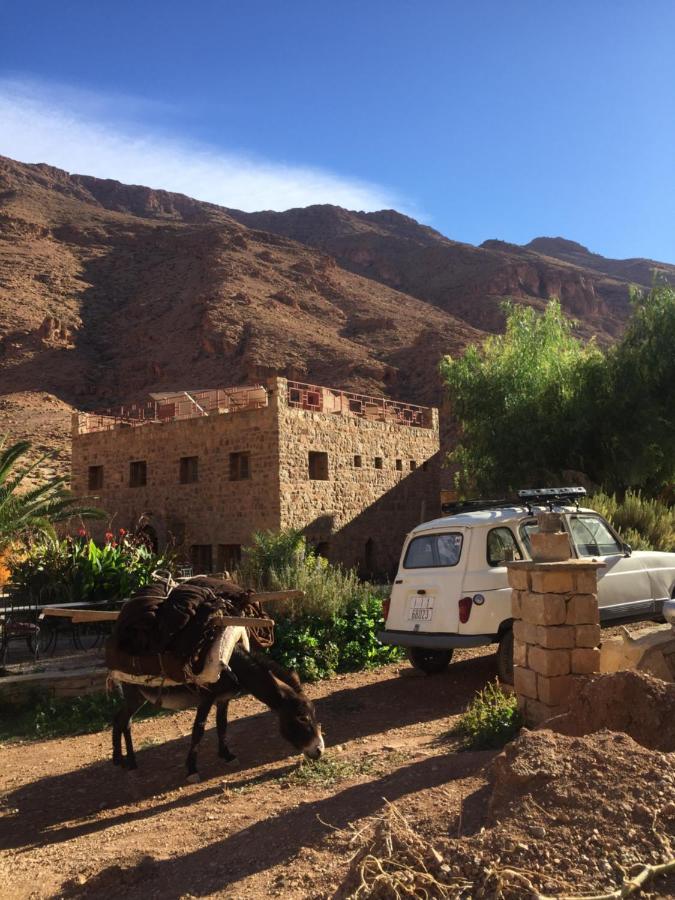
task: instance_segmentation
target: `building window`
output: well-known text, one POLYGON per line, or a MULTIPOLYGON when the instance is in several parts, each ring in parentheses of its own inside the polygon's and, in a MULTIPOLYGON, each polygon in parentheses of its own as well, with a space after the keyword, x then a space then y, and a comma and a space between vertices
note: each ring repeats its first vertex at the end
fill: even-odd
POLYGON ((410 471, 414 471, 417 467, 417 462, 414 460, 410 460, 409 467, 410 465, 410 471))
POLYGON ((242 549, 240 544, 219 544, 217 548, 217 571, 222 572, 226 571, 230 572, 238 566, 241 561, 242 553, 242 549))
POLYGON ((236 452, 230 454, 230 480, 245 480, 250 478, 250 452, 236 452))
POLYGON ((134 461, 130 462, 129 477, 129 487, 136 487, 145 486, 147 482, 147 463, 144 461, 134 461))
POLYGON ((396 464, 395 466, 397 471, 402 471, 403 468, 402 459, 396 459, 396 464))
POLYGON ((179 474, 179 479, 181 484, 194 483, 198 481, 198 456, 180 457, 179 474))
POLYGON ((314 547, 314 551, 316 555, 325 559, 328 559, 329 554, 330 550, 330 545, 328 541, 322 541, 317 543, 314 547))
POLYGON ((308 459, 309 477, 312 480, 328 480, 329 476, 328 469, 328 453, 319 451, 309 451, 308 459))
POLYGON ((354 467, 358 468, 362 467, 362 456, 360 455, 354 455, 354 463, 353 461, 354 467))
POLYGON ((97 490, 103 488, 104 480, 104 470, 102 465, 98 465, 94 466, 89 466, 88 473, 88 486, 89 490, 97 490))
POLYGON ((211 545, 192 545, 190 549, 190 556, 193 570, 195 574, 202 574, 212 572, 212 549, 211 545))
POLYGON ((380 470, 383 468, 383 458, 381 457, 375 457, 374 460, 374 468, 380 470))

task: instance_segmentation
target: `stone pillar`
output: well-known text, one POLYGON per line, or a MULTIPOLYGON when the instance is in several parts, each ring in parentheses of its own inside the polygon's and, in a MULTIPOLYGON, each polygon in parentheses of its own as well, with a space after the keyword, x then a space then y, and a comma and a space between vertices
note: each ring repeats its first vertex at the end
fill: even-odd
POLYGON ((597 570, 605 564, 587 560, 567 559, 556 561, 520 561, 507 563, 509 583, 512 589, 512 607, 514 642, 514 687, 526 725, 533 726, 566 711, 575 685, 575 677, 600 672, 600 632, 597 596, 597 570))

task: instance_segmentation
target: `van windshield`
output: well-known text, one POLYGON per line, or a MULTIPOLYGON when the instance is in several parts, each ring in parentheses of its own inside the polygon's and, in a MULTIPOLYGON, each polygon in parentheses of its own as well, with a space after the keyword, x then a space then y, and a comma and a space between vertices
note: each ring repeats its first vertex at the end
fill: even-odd
POLYGON ((408 546, 403 565, 405 569, 437 567, 449 567, 457 565, 461 554, 463 536, 459 533, 445 533, 424 535, 414 538, 408 546))

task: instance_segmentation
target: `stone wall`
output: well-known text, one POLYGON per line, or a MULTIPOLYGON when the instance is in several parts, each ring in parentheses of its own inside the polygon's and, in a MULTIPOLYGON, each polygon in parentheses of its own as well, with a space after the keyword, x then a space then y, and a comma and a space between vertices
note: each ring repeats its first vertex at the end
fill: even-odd
POLYGON ((88 472, 90 466, 103 466, 103 486, 94 492, 100 505, 110 513, 115 527, 133 528, 140 516, 147 516, 162 546, 172 535, 180 546, 211 545, 215 565, 219 545, 241 545, 246 543, 254 529, 279 527, 278 421, 274 409, 265 407, 226 414, 73 435, 72 470, 72 487, 77 496, 89 495, 88 472), (250 452, 250 477, 243 480, 230 480, 230 453, 250 452), (193 483, 180 483, 180 458, 198 456, 198 480, 193 483), (138 488, 129 486, 130 462, 145 459, 147 466, 147 484, 138 488))
POLYGON ((73 430, 72 485, 77 496, 88 496, 89 466, 103 466, 103 486, 94 492, 100 505, 112 514, 114 527, 133 527, 140 517, 146 515, 162 546, 172 535, 180 546, 211 546, 214 566, 218 558, 218 546, 245 546, 255 529, 302 528, 329 558, 375 576, 395 569, 405 534, 419 522, 439 515, 439 438, 437 410, 424 411, 428 427, 415 427, 359 417, 345 412, 318 412, 289 406, 287 379, 275 378, 268 382, 268 404, 264 408, 80 434, 76 417, 73 430), (250 452, 250 479, 230 481, 230 453, 250 452), (198 456, 198 482, 181 485, 179 477, 181 457, 198 456), (309 452, 327 453, 327 479, 310 477, 309 452), (138 488, 129 486, 130 462, 146 460, 147 484, 138 488))
POLYGON ((535 725, 567 710, 577 676, 593 674, 600 671, 600 630, 597 597, 597 570, 604 564, 583 560, 570 559, 562 562, 516 562, 508 564, 509 583, 512 588, 512 605, 514 644, 514 687, 526 724, 535 725))
POLYGON ((430 410, 430 427, 415 427, 371 420, 343 414, 327 414, 289 407, 286 402, 285 380, 279 379, 279 393, 269 401, 279 408, 281 522, 283 527, 303 528, 314 543, 323 545, 328 558, 356 567, 365 575, 375 577, 395 570, 405 535, 416 525, 439 514, 439 474, 440 466, 438 416, 436 410, 430 410), (309 451, 327 453, 327 480, 310 479, 308 467, 309 451))

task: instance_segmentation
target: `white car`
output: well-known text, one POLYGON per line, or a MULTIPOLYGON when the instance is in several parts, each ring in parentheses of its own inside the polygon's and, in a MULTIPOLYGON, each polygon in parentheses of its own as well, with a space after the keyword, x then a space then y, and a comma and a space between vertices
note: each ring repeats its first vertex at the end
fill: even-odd
POLYGON ((631 550, 598 512, 576 505, 586 492, 581 487, 518 492, 523 503, 469 501, 453 505, 453 514, 417 526, 406 538, 390 600, 384 603, 385 626, 379 637, 383 643, 405 647, 413 665, 429 674, 445 670, 455 649, 498 643, 498 670, 503 681, 512 682, 513 643, 511 609, 511 592, 507 582, 506 560, 530 559, 530 534, 537 529, 536 513, 552 510, 561 514, 575 557, 597 559, 606 565, 599 570, 598 595, 601 626, 636 620, 661 620, 664 601, 675 596, 675 553, 631 550))

